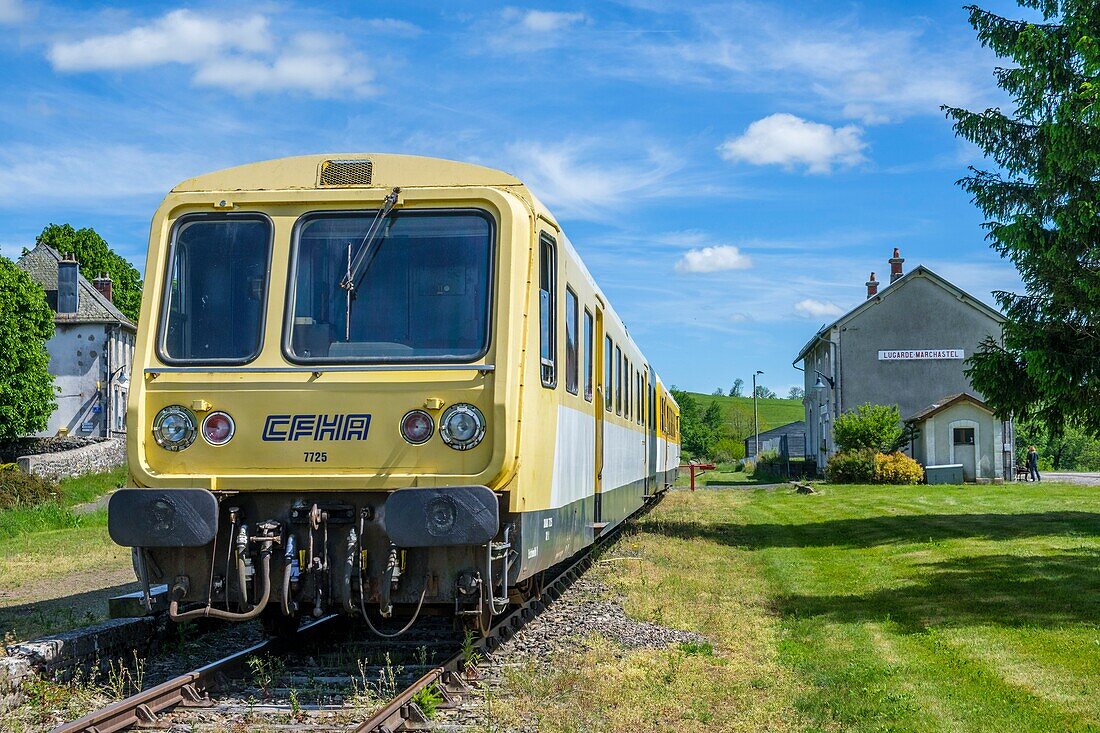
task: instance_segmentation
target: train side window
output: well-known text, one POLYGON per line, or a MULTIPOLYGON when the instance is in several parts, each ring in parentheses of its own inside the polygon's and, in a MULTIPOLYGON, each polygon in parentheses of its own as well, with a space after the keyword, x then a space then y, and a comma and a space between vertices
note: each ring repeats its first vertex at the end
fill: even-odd
POLYGON ((631 366, 628 358, 624 357, 623 364, 624 369, 623 378, 623 390, 624 394, 623 405, 623 413, 625 418, 629 421, 631 414, 631 408, 630 392, 631 386, 630 382, 631 366))
POLYGON ((557 384, 556 361, 556 338, 557 334, 556 299, 556 246, 553 238, 543 232, 540 238, 540 272, 539 276, 540 318, 540 351, 541 377, 543 386, 554 389, 557 384))
POLYGON ((591 402, 593 398, 593 362, 594 358, 593 351, 593 338, 594 326, 592 313, 587 309, 584 310, 584 347, 585 351, 584 364, 584 399, 591 402))
POLYGON ((578 393, 578 345, 577 341, 578 329, 578 303, 576 294, 567 286, 566 291, 566 307, 565 311, 566 325, 566 390, 574 395, 578 393))
POLYGON ((605 410, 609 412, 613 409, 613 363, 612 359, 613 349, 613 343, 611 337, 607 336, 605 339, 605 345, 603 358, 605 367, 604 384, 604 394, 605 410))
POLYGON ((615 391, 615 410, 616 414, 622 414, 622 390, 623 386, 622 381, 623 374, 622 353, 620 347, 616 346, 615 351, 616 376, 615 391))

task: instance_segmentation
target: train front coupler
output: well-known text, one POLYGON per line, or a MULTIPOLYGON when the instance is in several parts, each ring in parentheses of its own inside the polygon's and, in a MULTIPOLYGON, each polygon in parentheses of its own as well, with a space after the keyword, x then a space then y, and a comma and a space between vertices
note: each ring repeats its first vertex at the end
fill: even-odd
POLYGON ((185 575, 176 577, 170 590, 169 616, 173 621, 180 622, 201 618, 213 618, 236 621, 244 621, 258 618, 271 600, 271 557, 277 547, 283 544, 283 530, 281 524, 272 519, 257 524, 258 535, 249 534, 247 524, 242 523, 236 537, 236 549, 241 605, 245 610, 234 612, 213 607, 213 599, 208 597, 205 606, 187 611, 180 611, 179 604, 190 592, 190 578, 185 575), (260 590, 256 603, 249 609, 248 588, 250 549, 254 545, 258 547, 260 590))

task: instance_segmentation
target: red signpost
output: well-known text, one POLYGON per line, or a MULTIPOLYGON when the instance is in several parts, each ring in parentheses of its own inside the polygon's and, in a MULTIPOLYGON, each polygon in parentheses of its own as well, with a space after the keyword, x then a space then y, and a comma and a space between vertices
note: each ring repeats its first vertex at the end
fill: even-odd
POLYGON ((693 493, 695 490, 695 480, 697 475, 701 475, 709 470, 713 470, 716 468, 715 464, 707 464, 689 463, 687 464, 682 464, 678 467, 682 469, 686 468, 690 470, 690 488, 693 493))

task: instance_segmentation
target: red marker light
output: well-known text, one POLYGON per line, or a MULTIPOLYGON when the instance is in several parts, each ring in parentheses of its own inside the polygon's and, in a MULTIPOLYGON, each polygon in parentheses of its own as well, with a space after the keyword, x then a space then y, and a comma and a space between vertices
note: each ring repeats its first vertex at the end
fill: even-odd
POLYGON ((235 425, 233 420, 226 412, 213 412, 206 417, 202 424, 202 433, 205 440, 213 446, 222 446, 231 440, 235 431, 235 425))
POLYGON ((402 436, 409 444, 418 445, 428 442, 434 431, 434 422, 429 414, 421 410, 411 410, 402 417, 400 428, 402 436))

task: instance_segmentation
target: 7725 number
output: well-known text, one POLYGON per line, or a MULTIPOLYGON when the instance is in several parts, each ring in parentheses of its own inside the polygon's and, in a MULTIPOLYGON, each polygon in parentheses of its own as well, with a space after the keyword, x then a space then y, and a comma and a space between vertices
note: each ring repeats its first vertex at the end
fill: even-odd
POLYGON ((309 463, 322 463, 327 462, 327 452, 323 451, 319 452, 307 451, 304 454, 304 462, 309 463))

